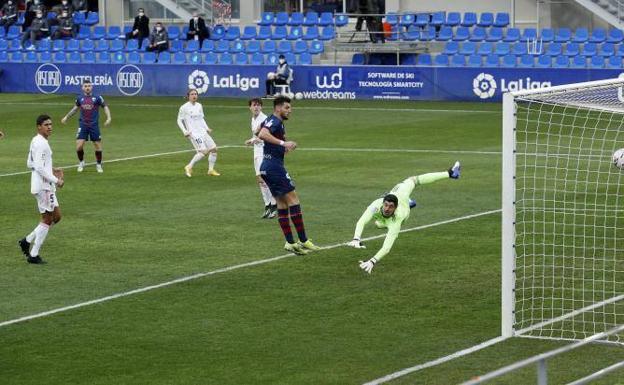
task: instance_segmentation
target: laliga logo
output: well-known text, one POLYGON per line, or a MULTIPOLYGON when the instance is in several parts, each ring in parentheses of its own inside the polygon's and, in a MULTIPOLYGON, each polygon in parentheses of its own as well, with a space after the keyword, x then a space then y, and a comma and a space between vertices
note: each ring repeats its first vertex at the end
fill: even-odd
POLYGON ((484 73, 480 73, 473 81, 473 91, 476 95, 482 99, 486 99, 492 97, 496 90, 497 86, 495 81, 492 75, 484 73))
POLYGON ((45 94, 49 94, 57 92, 61 85, 61 72, 56 65, 50 63, 46 63, 39 66, 35 74, 35 82, 37 87, 41 92, 45 94))
POLYGON ((133 65, 125 65, 120 68, 117 74, 116 81, 117 79, 117 87, 121 93, 127 96, 132 96, 137 94, 141 91, 143 84, 143 75, 140 69, 133 65))
POLYGON ((188 80, 188 89, 193 88, 197 90, 199 94, 205 93, 208 89, 209 85, 209 78, 206 72, 198 70, 195 70, 189 75, 188 80))
POLYGON ((337 89, 342 87, 342 68, 338 68, 338 73, 334 73, 328 77, 324 75, 322 77, 322 83, 321 81, 321 77, 317 75, 316 78, 316 85, 318 88, 337 89))

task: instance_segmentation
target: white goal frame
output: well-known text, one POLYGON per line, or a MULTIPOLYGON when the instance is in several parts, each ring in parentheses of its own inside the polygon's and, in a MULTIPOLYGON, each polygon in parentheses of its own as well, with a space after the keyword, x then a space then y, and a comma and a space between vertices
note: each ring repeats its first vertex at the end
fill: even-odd
MULTIPOLYGON (((501 308, 502 314, 501 333, 502 337, 508 337, 519 336, 528 331, 573 317, 585 311, 591 310, 603 305, 623 300, 624 294, 618 295, 614 297, 558 317, 520 330, 515 330, 515 326, 516 254, 516 199, 517 149, 516 126, 517 98, 543 95, 545 96, 556 93, 563 95, 567 92, 590 88, 611 87, 622 86, 618 94, 619 99, 624 88, 624 79, 610 79, 597 81, 579 83, 532 90, 527 90, 505 93, 503 97, 503 115, 502 119, 503 137, 502 178, 502 289, 501 308)), ((606 106, 606 110, 624 114, 624 102, 621 108, 611 110, 606 106)), ((591 110, 601 110, 600 106, 590 105, 591 110)))

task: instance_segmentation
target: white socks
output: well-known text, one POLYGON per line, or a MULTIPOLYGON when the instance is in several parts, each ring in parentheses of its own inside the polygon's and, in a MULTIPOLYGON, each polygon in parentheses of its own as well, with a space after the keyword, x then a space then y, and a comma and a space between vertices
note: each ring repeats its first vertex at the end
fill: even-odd
POLYGON ((217 158, 217 153, 213 152, 211 152, 208 156, 209 171, 214 169, 214 166, 216 162, 217 158))
POLYGON ((268 187, 263 183, 264 184, 259 184, 260 189, 265 206, 268 206, 269 204, 274 205, 276 204, 275 200, 272 195, 268 187))
POLYGON ((199 152, 197 153, 196 153, 189 163, 189 165, 191 168, 206 155, 202 154, 204 153, 199 152))
POLYGON ((26 240, 30 243, 29 237, 31 240, 34 238, 34 244, 31 250, 31 256, 35 257, 39 255, 39 251, 45 240, 47 236, 50 226, 44 223, 39 223, 39 224, 32 233, 27 236, 26 240), (33 235, 34 232, 34 236, 33 235))

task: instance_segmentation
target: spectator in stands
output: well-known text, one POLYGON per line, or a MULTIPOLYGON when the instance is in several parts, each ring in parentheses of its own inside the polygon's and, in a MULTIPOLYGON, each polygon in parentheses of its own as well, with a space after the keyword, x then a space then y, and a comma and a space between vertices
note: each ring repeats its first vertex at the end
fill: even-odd
POLYGON ((74 38, 76 37, 75 25, 74 27, 73 17, 69 14, 67 10, 63 10, 61 14, 58 19, 58 28, 53 34, 51 39, 74 38))
POLYGON ((23 26, 23 30, 26 30, 32 23, 38 11, 41 11, 44 16, 48 15, 47 14, 47 9, 41 0, 31 0, 26 3, 26 9, 24 22, 23 26))
POLYGON ((275 92, 275 85, 288 85, 292 79, 292 70, 289 66, 284 55, 279 55, 278 59, 278 64, 275 72, 269 72, 267 76, 266 85, 266 92, 268 97, 274 96, 275 92))
POLYGON ((193 12, 192 17, 189 22, 189 29, 187 35, 187 40, 199 40, 200 48, 201 48, 204 39, 208 39, 210 37, 210 33, 205 23, 204 19, 199 16, 197 12, 193 12))
POLYGON ((8 32, 9 27, 17 21, 18 15, 17 5, 15 4, 14 0, 8 0, 2 7, 0 11, 2 15, 0 19, 0 27, 4 27, 6 32, 8 32))
POLYGON ((73 16, 74 10, 73 5, 68 1, 70 0, 62 0, 57 12, 58 14, 62 14, 63 11, 67 11, 70 16, 73 16))
POLYGON ((150 42, 147 51, 155 51, 159 53, 165 51, 169 49, 169 41, 168 34, 166 30, 160 22, 157 22, 150 36, 150 42))
POLYGON ((50 26, 48 20, 43 16, 43 12, 40 10, 36 12, 36 16, 33 20, 28 31, 23 34, 21 42, 23 48, 26 41, 30 39, 31 45, 28 49, 30 50, 34 50, 36 41, 37 40, 50 36, 50 26))
POLYGON ((138 13, 134 20, 132 31, 126 34, 126 39, 138 39, 138 47, 141 48, 143 39, 150 36, 149 22, 149 18, 146 16, 143 8, 139 8, 138 13))
POLYGON ((362 15, 357 18, 355 29, 360 32, 362 29, 363 22, 366 22, 366 27, 369 33, 370 39, 375 44, 379 39, 382 43, 385 42, 385 37, 383 32, 382 17, 375 15, 380 13, 380 1, 376 0, 358 0, 358 5, 357 12, 362 15))
POLYGON ((72 2, 73 10, 76 12, 87 12, 88 10, 88 1, 86 0, 72 0, 72 2))

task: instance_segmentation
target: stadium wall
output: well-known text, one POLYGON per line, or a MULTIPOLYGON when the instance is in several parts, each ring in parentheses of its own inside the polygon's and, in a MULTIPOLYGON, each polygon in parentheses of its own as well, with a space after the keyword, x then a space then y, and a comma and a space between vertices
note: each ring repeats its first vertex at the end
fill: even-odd
MULTIPOLYGON (((386 99, 409 100, 487 101, 500 101, 504 92, 624 76, 621 70, 601 69, 532 69, 510 68, 469 68, 394 66, 294 66, 294 79, 291 92, 300 92, 307 99, 386 99)), ((184 95, 189 87, 198 89, 203 96, 248 98, 264 96, 266 75, 274 66, 201 65, 171 65, 95 64, 91 65, 71 64, 9 64, 1 64, 0 92, 18 93, 79 94, 82 81, 89 78, 94 84, 97 92, 104 95, 179 96, 184 95)))

